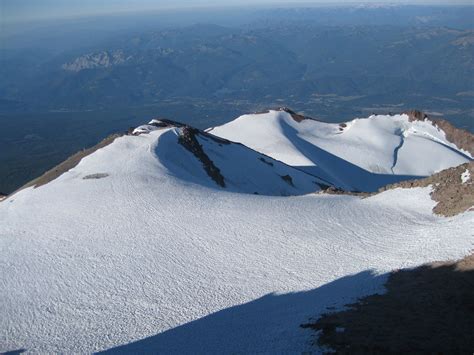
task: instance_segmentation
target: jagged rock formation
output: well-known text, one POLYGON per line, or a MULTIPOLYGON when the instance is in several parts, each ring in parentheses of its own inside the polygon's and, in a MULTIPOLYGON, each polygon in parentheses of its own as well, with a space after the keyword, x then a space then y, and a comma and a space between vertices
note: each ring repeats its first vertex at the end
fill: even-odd
POLYGON ((186 126, 181 128, 181 133, 179 137, 178 142, 182 145, 188 150, 195 155, 197 159, 201 161, 206 172, 219 186, 224 187, 226 186, 224 177, 222 175, 219 168, 217 168, 204 151, 201 145, 196 138, 196 135, 199 134, 199 130, 186 126))

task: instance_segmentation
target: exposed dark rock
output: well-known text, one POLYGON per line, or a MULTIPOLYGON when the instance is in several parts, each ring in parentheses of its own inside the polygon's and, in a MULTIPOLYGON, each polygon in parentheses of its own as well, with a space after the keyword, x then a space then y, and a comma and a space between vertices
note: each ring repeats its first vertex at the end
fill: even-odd
MULTIPOLYGON (((197 141, 196 135, 203 133, 197 129, 187 126, 182 126, 181 133, 178 139, 178 142, 200 160, 205 170, 209 177, 215 181, 220 187, 225 187, 225 180, 220 172, 219 168, 217 168, 204 151, 201 144, 197 141)), ((214 140, 214 136, 207 134, 205 136, 209 138, 212 137, 214 140)))
POLYGON ((299 114, 286 107, 281 107, 277 110, 282 111, 289 113, 294 120, 299 123, 305 120, 314 120, 313 118, 299 114))
POLYGON ((107 173, 97 173, 93 174, 87 175, 83 177, 84 180, 93 179, 99 179, 104 178, 109 176, 109 174, 107 173))
POLYGON ((293 180, 292 182, 292 177, 289 175, 285 175, 280 177, 282 178, 282 179, 291 186, 294 187, 293 180))
POLYGON ((428 118, 428 114, 427 116, 424 112, 417 110, 411 110, 404 112, 404 113, 408 115, 409 119, 410 122, 415 121, 422 121, 428 118))
POLYGON ((474 176, 474 162, 469 162, 456 167, 450 168, 437 173, 429 177, 421 179, 405 181, 388 185, 380 189, 378 193, 395 188, 403 188, 426 187, 432 185, 433 189, 431 193, 431 198, 438 203, 432 210, 437 214, 449 217, 473 209, 474 205, 474 184, 472 180, 474 176), (471 179, 463 184, 461 176, 467 169, 470 173, 471 179))
POLYGON ((364 192, 352 191, 347 191, 333 186, 327 185, 323 187, 320 193, 325 193, 335 195, 347 195, 363 197, 368 197, 374 195, 375 193, 364 192))

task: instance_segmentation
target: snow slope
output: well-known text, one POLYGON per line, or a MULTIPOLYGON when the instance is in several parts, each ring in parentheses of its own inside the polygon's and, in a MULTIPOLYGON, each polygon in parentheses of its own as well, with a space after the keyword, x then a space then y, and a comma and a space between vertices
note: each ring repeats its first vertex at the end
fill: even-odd
MULTIPOLYGON (((194 353, 266 353, 299 352, 310 349, 312 332, 298 327, 330 306, 339 306, 381 289, 387 271, 429 261, 462 257, 473 247, 473 219, 470 212, 449 219, 432 215, 433 202, 429 196, 429 188, 391 190, 370 198, 316 194, 286 197, 236 193, 217 187, 192 159, 193 155, 177 143, 176 128, 167 128, 136 136, 124 136, 85 158, 74 168, 42 187, 25 189, 0 202, 0 351, 21 350, 45 353, 78 353, 111 350, 115 352, 194 353)), ((250 153, 230 144, 224 147, 202 140, 203 147, 222 169, 223 175, 234 176, 220 149, 237 160, 250 153)))
POLYGON ((372 116, 366 119, 356 119, 341 125, 325 123, 310 119, 305 119, 299 122, 288 112, 281 110, 260 114, 244 115, 225 125, 207 130, 216 135, 233 141, 240 142, 251 148, 322 178, 343 189, 372 192, 385 185, 414 177, 427 176, 444 169, 462 164, 472 159, 469 153, 461 150, 447 140, 443 131, 439 130, 428 121, 409 122, 408 115, 384 116, 372 116))
POLYGON ((312 176, 250 149, 242 145, 214 138, 210 134, 196 133, 196 142, 201 145, 203 151, 220 173, 223 178, 223 188, 207 176, 201 161, 177 142, 182 134, 182 128, 172 128, 162 134, 156 147, 156 153, 161 162, 177 177, 207 186, 229 191, 267 195, 279 195, 284 196, 305 194, 321 190, 316 179, 312 176))

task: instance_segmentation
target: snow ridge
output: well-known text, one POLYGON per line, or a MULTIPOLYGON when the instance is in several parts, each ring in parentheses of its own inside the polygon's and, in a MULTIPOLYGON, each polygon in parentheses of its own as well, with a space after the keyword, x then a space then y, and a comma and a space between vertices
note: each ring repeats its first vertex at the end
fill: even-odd
POLYGON ((373 192, 386 185, 405 180, 429 176, 439 171, 471 161, 472 157, 466 152, 447 140, 445 132, 435 126, 429 121, 411 121, 408 115, 404 114, 392 116, 375 115, 365 119, 358 119, 340 124, 331 124, 309 119, 295 120, 292 112, 285 109, 279 109, 260 114, 244 115, 231 122, 208 130, 214 134, 230 140, 240 142, 253 149, 314 175, 329 181, 332 186, 351 191, 373 192))

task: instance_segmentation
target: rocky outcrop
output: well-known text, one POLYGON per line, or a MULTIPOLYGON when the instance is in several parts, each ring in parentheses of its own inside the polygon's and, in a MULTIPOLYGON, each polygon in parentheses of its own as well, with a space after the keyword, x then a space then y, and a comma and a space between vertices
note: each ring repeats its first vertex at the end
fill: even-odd
POLYGON ((450 123, 445 120, 439 119, 433 121, 436 126, 445 132, 447 139, 458 147, 470 153, 474 158, 474 135, 467 130, 459 129, 455 127, 450 123))
MULTIPOLYGON (((311 117, 299 114, 287 107, 279 107, 273 110, 277 111, 286 112, 290 114, 290 115, 295 121, 299 123, 305 120, 317 120, 311 117)), ((255 112, 255 114, 265 114, 270 112, 270 110, 267 110, 263 111, 255 112)))
MULTIPOLYGON (((225 187, 225 180, 221 173, 219 168, 217 168, 204 151, 201 144, 197 140, 196 136, 201 133, 199 130, 188 126, 181 127, 180 135, 178 139, 178 142, 195 156, 202 164, 204 169, 208 175, 213 180, 221 187, 225 187)), ((212 139, 217 139, 220 141, 218 138, 210 135, 205 135, 208 137, 212 137, 212 139)))
POLYGON ((432 186, 431 198, 438 203, 433 209, 433 212, 439 215, 447 217, 453 216, 466 211, 474 211, 474 182, 471 177, 474 177, 474 161, 471 162, 447 169, 425 178, 420 179, 403 181, 398 183, 386 185, 374 193, 346 191, 330 186, 320 192, 328 194, 357 196, 363 198, 367 198, 386 191, 398 188, 402 188, 407 189, 411 188, 432 186))
POLYGON ((286 107, 281 107, 277 110, 282 111, 289 113, 294 120, 299 123, 305 120, 314 120, 313 118, 299 114, 286 107))
POLYGON ((285 175, 280 177, 288 184, 293 187, 294 187, 293 181, 291 176, 289 175, 285 175))
POLYGON ((432 186, 431 198, 438 203, 433 210, 436 214, 448 217, 470 210, 474 210, 474 183, 472 179, 474 176, 474 162, 469 162, 456 167, 444 170, 429 177, 417 180, 410 180, 388 185, 380 189, 378 193, 395 188, 404 188, 425 187, 432 186), (461 176, 471 176, 466 180, 461 176))
POLYGON ((474 134, 470 133, 469 131, 457 128, 447 121, 443 119, 435 119, 430 117, 426 114, 421 111, 415 110, 403 112, 408 115, 410 122, 417 121, 423 121, 428 120, 436 127, 441 130, 445 132, 448 141, 454 144, 458 147, 468 152, 474 157, 474 134))

